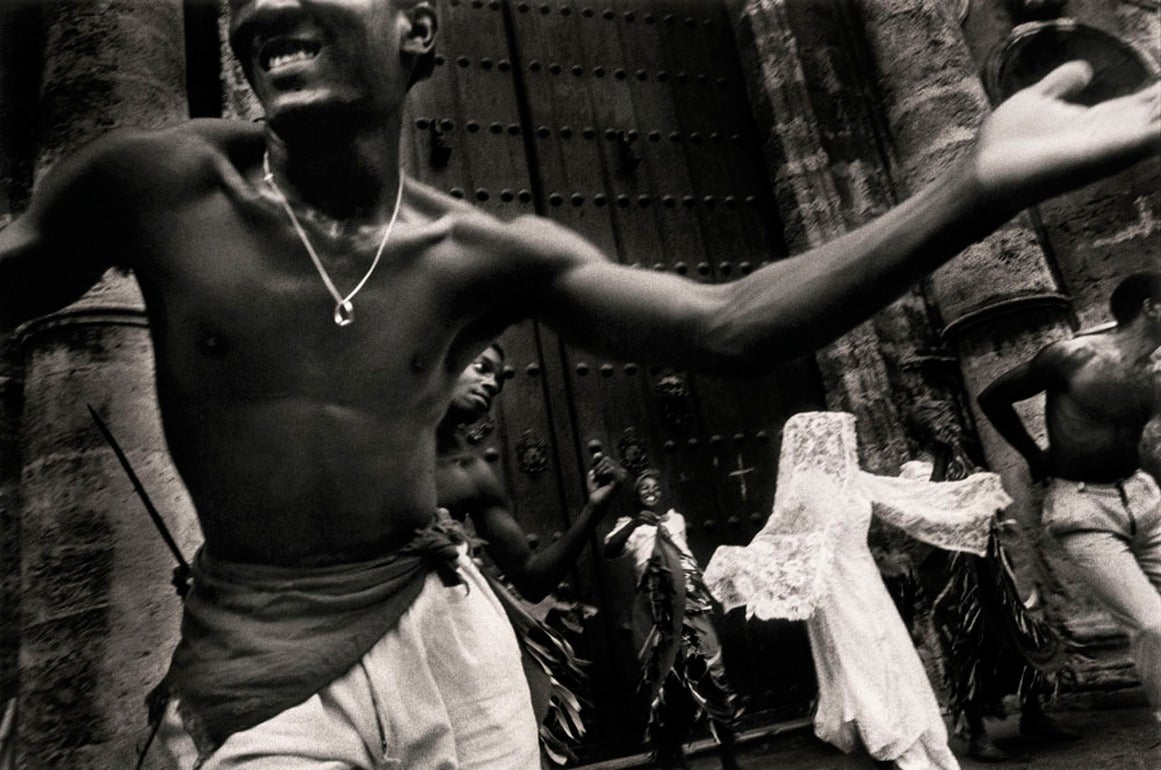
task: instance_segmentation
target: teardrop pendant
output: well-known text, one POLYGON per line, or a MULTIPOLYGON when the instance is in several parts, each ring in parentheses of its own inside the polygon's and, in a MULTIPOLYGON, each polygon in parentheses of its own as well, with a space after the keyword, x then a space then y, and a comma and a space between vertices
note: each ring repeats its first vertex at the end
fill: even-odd
POLYGON ((353 305, 349 300, 344 300, 336 305, 333 318, 334 322, 337 326, 344 327, 350 325, 353 321, 354 316, 353 305))
POLYGON ((375 271, 398 218, 400 212, 404 186, 401 171, 393 212, 381 238, 372 263, 357 285, 344 298, 338 291, 309 240, 289 202, 278 186, 270 169, 268 152, 263 157, 264 179, 273 191, 286 213, 295 231, 308 254, 327 290, 337 303, 334 310, 333 321, 339 327, 350 326, 353 322, 354 314, 351 299, 360 292, 375 271))

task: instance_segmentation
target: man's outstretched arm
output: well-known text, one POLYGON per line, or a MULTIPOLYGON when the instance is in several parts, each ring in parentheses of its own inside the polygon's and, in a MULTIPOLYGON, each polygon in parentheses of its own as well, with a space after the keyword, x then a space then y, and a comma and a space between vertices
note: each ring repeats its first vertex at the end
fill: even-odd
POLYGON ((1085 108, 1060 98, 1081 89, 1091 76, 1087 65, 1075 63, 1060 68, 1036 85, 1013 96, 989 116, 972 151, 945 176, 873 222, 809 252, 772 264, 736 282, 714 285, 698 284, 673 276, 610 264, 583 240, 547 227, 529 228, 522 246, 572 261, 553 276, 534 312, 570 340, 621 357, 654 357, 693 367, 736 372, 768 368, 781 360, 805 354, 833 340, 899 296, 909 286, 1031 204, 1117 172, 1161 149, 1161 83, 1134 95, 1085 108))
MULTIPOLYGON (((528 546, 524 532, 505 505, 493 504, 471 514, 478 533, 487 543, 488 553, 524 598, 537 603, 555 590, 576 561, 596 526, 604 517, 614 494, 626 477, 624 469, 610 458, 600 458, 597 465, 589 472, 587 480, 589 499, 561 537, 538 552, 533 552, 528 546)), ((492 476, 487 486, 501 486, 489 467, 481 463, 479 472, 492 476)))

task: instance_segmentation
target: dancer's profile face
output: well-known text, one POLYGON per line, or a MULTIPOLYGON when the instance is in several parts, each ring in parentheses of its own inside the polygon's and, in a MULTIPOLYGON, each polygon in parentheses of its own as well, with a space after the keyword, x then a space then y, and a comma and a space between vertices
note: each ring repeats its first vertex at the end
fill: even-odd
POLYGON ((450 407, 460 413, 461 417, 475 419, 481 417, 491 409, 495 398, 503 388, 503 356, 497 347, 489 347, 459 376, 453 391, 450 407))

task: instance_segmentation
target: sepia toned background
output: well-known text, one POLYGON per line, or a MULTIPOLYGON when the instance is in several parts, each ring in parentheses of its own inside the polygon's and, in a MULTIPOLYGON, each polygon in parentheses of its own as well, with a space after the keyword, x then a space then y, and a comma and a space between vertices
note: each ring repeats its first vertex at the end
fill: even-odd
MULTIPOLYGON (((954 166, 991 105, 1069 58, 1086 58, 1098 72, 1086 100, 1132 91, 1161 70, 1161 4, 1156 0, 592 0, 440 0, 439 54, 433 78, 414 89, 405 126, 405 172, 503 218, 535 212, 572 226, 621 263, 724 283, 836 237, 887 210, 954 166)), ((509 379, 483 446, 511 490, 514 511, 534 548, 560 536, 584 501, 583 475, 594 450, 614 453, 630 470, 660 469, 666 504, 686 515, 692 549, 703 564, 717 545, 748 543, 771 507, 782 423, 797 410, 829 408, 857 415, 864 468, 887 475, 931 447, 935 432, 1002 476, 1016 502, 1007 514, 1023 525, 1012 541, 1024 590, 1058 611, 1087 654, 1076 663, 1078 689, 1111 689, 1134 684, 1122 636, 1080 595, 1042 573, 1035 550, 1058 562, 1037 529, 1039 497, 1016 453, 975 417, 974 398, 993 378, 1055 339, 1106 325, 1108 293, 1124 275, 1158 265, 1161 246, 1161 162, 1155 161, 1022 214, 866 323, 813 356, 761 378, 705 377, 651 362, 613 361, 563 343, 548 329, 524 322, 504 334, 509 379), (937 432, 922 416, 942 414, 937 432)), ((132 276, 112 272, 80 302, 0 340, 0 704, 12 704, 17 766, 125 767, 144 734, 144 694, 161 678, 177 635, 180 604, 168 582, 173 562, 84 407, 89 403, 106 418, 188 557, 201 539, 192 509, 165 451, 154 400, 149 330, 132 276)), ((114 128, 165 126, 194 116, 260 120, 259 111, 224 43, 224 12, 216 0, 7 0, 0 4, 0 224, 20 213, 43 172, 80 144, 114 128)), ((636 695, 637 666, 629 634, 631 571, 588 550, 562 592, 598 607, 578 651, 592 661, 595 717, 580 756, 593 761, 634 753, 642 744, 645 710, 636 695)), ((793 720, 809 713, 815 684, 803 629, 791 623, 748 623, 733 613, 722 623, 727 667, 749 704, 747 727, 793 720)), ((1032 399, 1022 414, 1042 435, 1041 404, 1032 399)), ((905 549, 891 531, 873 533, 880 550, 905 549)), ((1160 468, 1155 441, 1146 450, 1160 468)))

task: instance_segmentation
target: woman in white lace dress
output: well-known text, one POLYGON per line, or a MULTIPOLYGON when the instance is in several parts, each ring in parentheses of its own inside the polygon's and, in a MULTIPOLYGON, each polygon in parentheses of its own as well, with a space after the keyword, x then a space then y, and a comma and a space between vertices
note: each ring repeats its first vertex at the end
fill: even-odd
POLYGON ((745 605, 749 616, 806 620, 820 688, 814 732, 846 752, 861 747, 877 760, 893 762, 900 770, 958 769, 958 764, 947 746, 947 732, 929 681, 911 639, 881 579, 866 542, 872 512, 913 536, 942 548, 984 554, 993 514, 1010 503, 996 475, 984 472, 953 483, 877 476, 859 470, 854 416, 845 413, 819 412, 795 415, 785 425, 774 509, 766 525, 747 547, 719 547, 705 571, 705 583, 727 609, 745 605))

